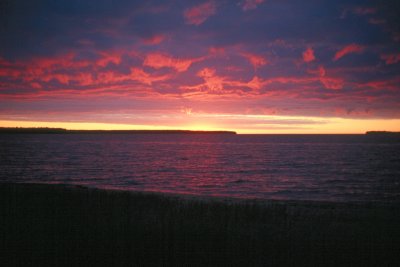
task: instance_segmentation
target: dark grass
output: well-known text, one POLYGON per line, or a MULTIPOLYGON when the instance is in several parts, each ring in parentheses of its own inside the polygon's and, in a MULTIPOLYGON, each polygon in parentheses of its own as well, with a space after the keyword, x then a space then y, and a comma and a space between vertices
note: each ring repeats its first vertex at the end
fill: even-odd
POLYGON ((110 191, 60 185, 0 184, 0 208, 1 266, 131 266, 400 266, 400 210, 398 204, 360 204, 266 201, 231 201, 220 199, 209 200, 152 194, 110 191))

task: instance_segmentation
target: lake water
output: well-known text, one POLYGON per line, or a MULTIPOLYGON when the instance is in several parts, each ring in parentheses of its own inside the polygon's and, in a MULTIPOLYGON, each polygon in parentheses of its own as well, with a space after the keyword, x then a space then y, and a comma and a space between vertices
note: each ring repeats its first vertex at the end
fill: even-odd
POLYGON ((233 135, 139 134, 0 134, 0 182, 25 182, 75 184, 101 188, 141 191, 150 191, 207 196, 222 196, 246 198, 296 200, 351 201, 400 201, 400 138, 396 136, 338 135, 233 135))

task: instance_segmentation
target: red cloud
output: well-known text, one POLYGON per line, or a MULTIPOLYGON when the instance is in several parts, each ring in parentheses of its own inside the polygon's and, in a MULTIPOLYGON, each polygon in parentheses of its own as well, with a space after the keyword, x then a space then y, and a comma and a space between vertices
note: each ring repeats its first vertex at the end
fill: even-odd
POLYGON ((242 9, 245 11, 249 10, 256 9, 258 5, 264 2, 264 0, 245 0, 242 4, 242 9))
POLYGON ((257 68, 264 65, 268 63, 266 59, 263 57, 262 56, 249 53, 241 53, 240 55, 246 58, 254 67, 255 68, 257 68))
POLYGON ((308 48, 303 52, 302 57, 303 55, 303 60, 306 62, 311 62, 315 60, 314 50, 310 47, 308 48))
POLYGON ((0 77, 4 77, 16 79, 21 75, 21 71, 20 70, 7 67, 8 68, 1 66, 0 71, 0 77))
POLYGON ((350 44, 341 49, 337 52, 336 53, 333 59, 335 61, 336 61, 346 55, 350 53, 360 53, 364 51, 364 47, 360 45, 354 44, 350 44))
POLYGON ((400 62, 400 54, 386 54, 388 55, 383 55, 382 54, 381 59, 384 60, 387 65, 399 63, 397 62, 400 62))
POLYGON ((152 53, 147 55, 144 61, 143 65, 151 67, 157 69, 165 67, 173 68, 177 70, 179 72, 183 72, 187 70, 191 65, 192 63, 203 60, 203 58, 189 59, 178 59, 162 53, 152 53))
POLYGON ((201 24, 211 16, 215 14, 216 12, 216 6, 214 2, 210 1, 199 5, 185 10, 183 14, 187 24, 199 25, 201 24))

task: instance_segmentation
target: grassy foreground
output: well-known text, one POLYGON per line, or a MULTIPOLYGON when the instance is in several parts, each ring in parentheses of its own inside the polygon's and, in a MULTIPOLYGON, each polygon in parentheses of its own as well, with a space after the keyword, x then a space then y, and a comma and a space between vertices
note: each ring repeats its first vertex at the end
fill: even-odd
POLYGON ((400 210, 398 205, 368 204, 336 204, 309 202, 205 200, 156 194, 135 193, 100 190, 60 185, 0 184, 0 253, 2 266, 112 266, 398 266, 400 262, 400 210))

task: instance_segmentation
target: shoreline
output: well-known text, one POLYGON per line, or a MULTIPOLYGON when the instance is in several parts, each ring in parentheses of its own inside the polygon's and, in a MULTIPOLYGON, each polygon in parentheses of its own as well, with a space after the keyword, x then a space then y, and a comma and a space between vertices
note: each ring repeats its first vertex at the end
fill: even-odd
POLYGON ((399 263, 398 249, 400 245, 400 210, 398 204, 366 203, 334 203, 307 201, 255 200, 227 201, 223 198, 201 198, 155 193, 99 189, 76 185, 48 184, 0 183, 1 217, 0 225, 5 266, 50 264, 55 266, 60 265, 172 266, 188 265, 193 266, 263 266, 267 264, 274 266, 343 266, 356 265, 375 266, 394 265, 399 263))
POLYGON ((55 183, 39 182, 0 182, 0 186, 11 186, 15 185, 28 186, 46 186, 80 190, 96 190, 102 192, 121 194, 129 194, 136 195, 162 197, 185 201, 194 201, 207 203, 212 202, 219 202, 229 204, 253 204, 263 206, 277 205, 314 206, 344 206, 365 207, 369 207, 373 206, 378 207, 400 207, 400 199, 397 201, 390 201, 384 200, 380 201, 372 200, 361 201, 363 200, 339 201, 300 199, 283 199, 248 197, 244 197, 225 195, 208 195, 169 191, 143 190, 135 189, 137 190, 113 188, 91 186, 87 185, 63 183, 53 182, 55 183))

